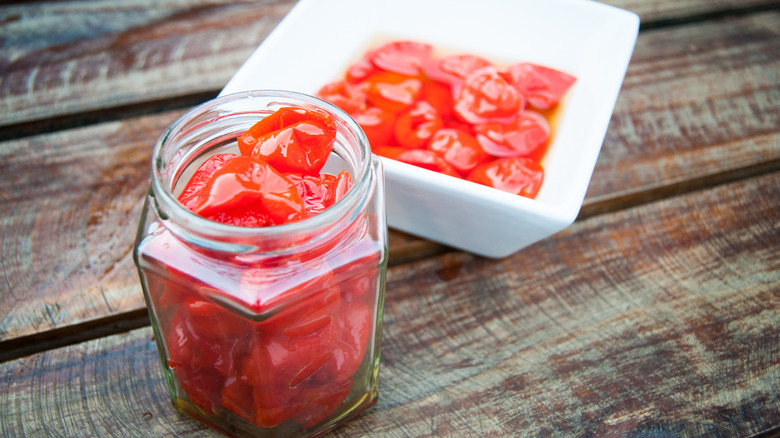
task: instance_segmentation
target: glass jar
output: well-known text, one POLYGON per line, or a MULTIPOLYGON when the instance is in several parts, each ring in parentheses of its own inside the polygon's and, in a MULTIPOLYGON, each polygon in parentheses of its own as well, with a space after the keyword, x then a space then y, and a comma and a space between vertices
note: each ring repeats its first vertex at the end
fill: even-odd
POLYGON ((230 435, 276 437, 319 435, 374 405, 378 397, 377 384, 387 253, 387 235, 381 162, 371 154, 367 139, 357 123, 335 106, 304 94, 276 91, 255 91, 220 97, 190 110, 163 133, 153 152, 151 182, 137 236, 134 255, 174 408, 230 435), (211 154, 238 151, 235 139, 260 119, 283 107, 293 106, 328 111, 337 126, 336 143, 323 171, 334 175, 345 169, 351 175, 352 187, 336 204, 309 218, 287 224, 255 228, 226 225, 197 216, 176 200, 193 171, 211 154))

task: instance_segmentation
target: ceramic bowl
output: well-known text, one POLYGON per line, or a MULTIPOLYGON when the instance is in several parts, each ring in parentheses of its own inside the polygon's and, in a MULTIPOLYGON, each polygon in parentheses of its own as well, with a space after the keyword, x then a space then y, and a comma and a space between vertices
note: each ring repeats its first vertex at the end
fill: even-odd
POLYGON ((564 71, 578 78, 561 103, 548 151, 543 160, 545 179, 536 199, 529 199, 384 158, 388 223, 390 227, 479 255, 494 258, 504 257, 564 229, 575 220, 582 204, 637 37, 639 18, 633 13, 589 0, 301 0, 254 52, 224 88, 221 94, 260 89, 279 89, 314 94, 325 84, 342 77, 348 65, 357 60, 370 48, 390 40, 413 40, 427 43, 447 52, 477 54, 499 65, 525 61, 564 71))

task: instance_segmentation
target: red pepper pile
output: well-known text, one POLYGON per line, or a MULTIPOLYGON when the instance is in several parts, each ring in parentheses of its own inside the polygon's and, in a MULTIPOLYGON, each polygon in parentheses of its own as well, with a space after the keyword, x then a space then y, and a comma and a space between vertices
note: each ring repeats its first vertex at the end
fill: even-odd
POLYGON ((247 130, 237 141, 240 154, 219 154, 211 156, 195 172, 179 197, 179 201, 194 212, 208 219, 232 225, 255 227, 278 225, 303 219, 315 215, 341 199, 350 187, 350 174, 344 170, 337 175, 323 174, 321 170, 332 150, 337 130, 329 114, 299 108, 285 107, 266 117, 247 130))
POLYGON ((554 108, 575 80, 573 76, 547 67, 526 63, 518 63, 501 70, 482 57, 469 54, 434 57, 432 45, 411 41, 393 41, 371 50, 359 61, 348 68, 344 79, 323 86, 318 92, 318 96, 340 107, 352 116, 366 132, 374 152, 379 155, 531 198, 535 197, 543 181, 543 171, 540 162, 546 150, 550 136, 550 125, 544 115, 554 108))
MULTIPOLYGON (((148 276, 148 288, 168 356, 167 363, 190 402, 210 415, 228 411, 260 427, 273 427, 289 420, 305 428, 315 425, 337 411, 359 380, 363 392, 370 373, 358 373, 373 340, 380 252, 370 238, 365 221, 352 223, 330 246, 315 253, 299 253, 256 264, 244 260, 240 266, 213 257, 162 232, 144 247, 145 257, 161 266, 148 270, 165 274, 148 276), (261 321, 253 321, 216 303, 212 297, 235 301, 260 315, 272 311, 261 321), (215 284, 224 284, 233 291, 215 289, 215 284)), ((179 197, 180 202, 203 217, 228 224, 254 227, 284 224, 314 215, 338 201, 350 188, 350 176, 346 171, 334 176, 320 172, 332 149, 336 131, 333 121, 328 114, 296 108, 283 108, 254 125, 237 140, 240 154, 220 154, 209 157, 195 172, 179 197)))
MULTIPOLYGON (((150 284, 158 320, 167 346, 169 366, 192 403, 209 414, 228 411, 260 427, 273 427, 290 420, 304 427, 313 426, 331 415, 349 395, 357 377, 356 372, 364 361, 372 332, 374 292, 369 293, 369 285, 375 284, 376 269, 363 270, 346 281, 335 282, 336 276, 356 266, 333 269, 321 264, 305 263, 289 268, 291 273, 317 270, 306 283, 284 292, 282 299, 290 299, 296 294, 312 294, 265 321, 253 322, 225 309, 199 294, 199 290, 208 290, 209 286, 169 267, 170 278, 150 284)), ((240 287, 271 292, 279 289, 268 276, 268 269, 251 269, 242 274, 240 287)))

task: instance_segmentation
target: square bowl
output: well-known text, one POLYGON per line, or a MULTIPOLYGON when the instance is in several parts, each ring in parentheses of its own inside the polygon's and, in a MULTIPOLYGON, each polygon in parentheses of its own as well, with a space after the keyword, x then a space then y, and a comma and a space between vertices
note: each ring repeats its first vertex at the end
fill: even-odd
POLYGON ((279 89, 314 94, 325 84, 341 78, 349 65, 361 58, 368 49, 390 40, 415 40, 455 53, 472 53, 497 63, 530 62, 566 72, 578 78, 561 102, 548 150, 542 162, 546 177, 534 200, 388 159, 382 158, 385 171, 388 226, 456 248, 491 258, 504 257, 566 228, 576 219, 583 201, 637 37, 640 18, 633 13, 589 0, 376 0, 300 0, 229 81, 221 94, 260 89, 279 89))

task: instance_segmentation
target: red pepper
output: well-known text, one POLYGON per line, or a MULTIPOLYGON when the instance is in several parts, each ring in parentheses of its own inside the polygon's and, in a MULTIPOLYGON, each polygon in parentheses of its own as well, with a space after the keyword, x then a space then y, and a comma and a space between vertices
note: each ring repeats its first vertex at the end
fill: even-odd
MULTIPOLYGON (((507 186, 483 175, 468 177, 479 166, 510 157, 524 157, 535 162, 534 169, 541 168, 540 163, 546 152, 551 132, 547 119, 541 113, 526 110, 526 105, 549 114, 576 79, 569 74, 543 66, 522 62, 501 70, 482 56, 466 53, 434 57, 433 47, 425 43, 410 41, 391 41, 367 52, 363 59, 349 66, 342 81, 325 85, 317 95, 341 107, 351 114, 365 131, 374 153, 448 175, 473 180, 492 186, 507 186)), ((517 168, 520 173, 515 179, 525 179, 529 166, 496 162, 492 169, 501 169, 503 181, 514 181, 505 172, 517 168)), ((533 197, 538 192, 537 188, 519 190, 523 196, 533 197)), ((543 172, 533 171, 533 186, 543 178, 543 172)))
POLYGON ((522 157, 514 157, 495 160, 476 167, 468 176, 468 180, 481 184, 496 188, 500 190, 530 198, 534 198, 540 189, 543 178, 543 170, 537 161, 522 157))
POLYGON ((534 158, 539 161, 545 150, 550 136, 551 129, 546 119, 540 114, 533 111, 523 111, 509 123, 489 123, 475 126, 474 131, 479 142, 486 151, 495 157, 509 157, 520 156, 534 158))
POLYGON ((426 101, 418 101, 407 110, 400 115, 395 126, 395 138, 397 143, 407 148, 414 149, 423 148, 427 145, 434 133, 443 127, 443 121, 435 107, 426 101))
POLYGON ((546 67, 529 63, 518 63, 509 67, 504 75, 510 83, 520 91, 526 98, 530 105, 538 109, 549 109, 558 104, 563 95, 571 86, 576 80, 576 78, 566 73, 546 67))
POLYGON ((392 159, 447 175, 459 177, 459 173, 437 152, 425 149, 408 149, 400 147, 381 147, 376 150, 377 155, 385 156, 392 159))
POLYGON ((397 113, 406 109, 416 102, 421 97, 423 86, 423 82, 418 78, 394 72, 386 71, 381 71, 365 79, 367 98, 369 103, 391 112, 397 113))
POLYGON ((510 121, 524 106, 524 99, 520 93, 501 76, 496 68, 491 66, 482 68, 472 72, 466 77, 460 90, 455 98, 454 107, 455 112, 462 120, 473 124, 495 122, 500 123, 510 121))
POLYGON ((488 160, 490 156, 485 151, 476 138, 467 132, 457 129, 448 128, 436 131, 432 137, 428 145, 428 149, 440 153, 442 157, 463 175, 466 175, 478 165, 488 160))
POLYGON ((255 157, 263 160, 281 172, 297 172, 309 174, 318 174, 331 152, 336 133, 336 128, 330 115, 318 111, 289 107, 284 107, 258 122, 238 138, 238 145, 242 155, 255 157))
POLYGON ((409 76, 416 76, 420 74, 423 65, 429 57, 432 51, 432 46, 428 44, 412 41, 392 41, 381 46, 369 52, 367 57, 377 68, 388 71, 398 73, 409 76))
POLYGON ((274 224, 281 224, 302 219, 304 215, 303 204, 296 186, 270 165, 253 157, 239 156, 227 161, 211 175, 200 191, 197 200, 193 202, 192 210, 201 215, 210 215, 224 210, 241 206, 251 207, 268 216, 274 224))

